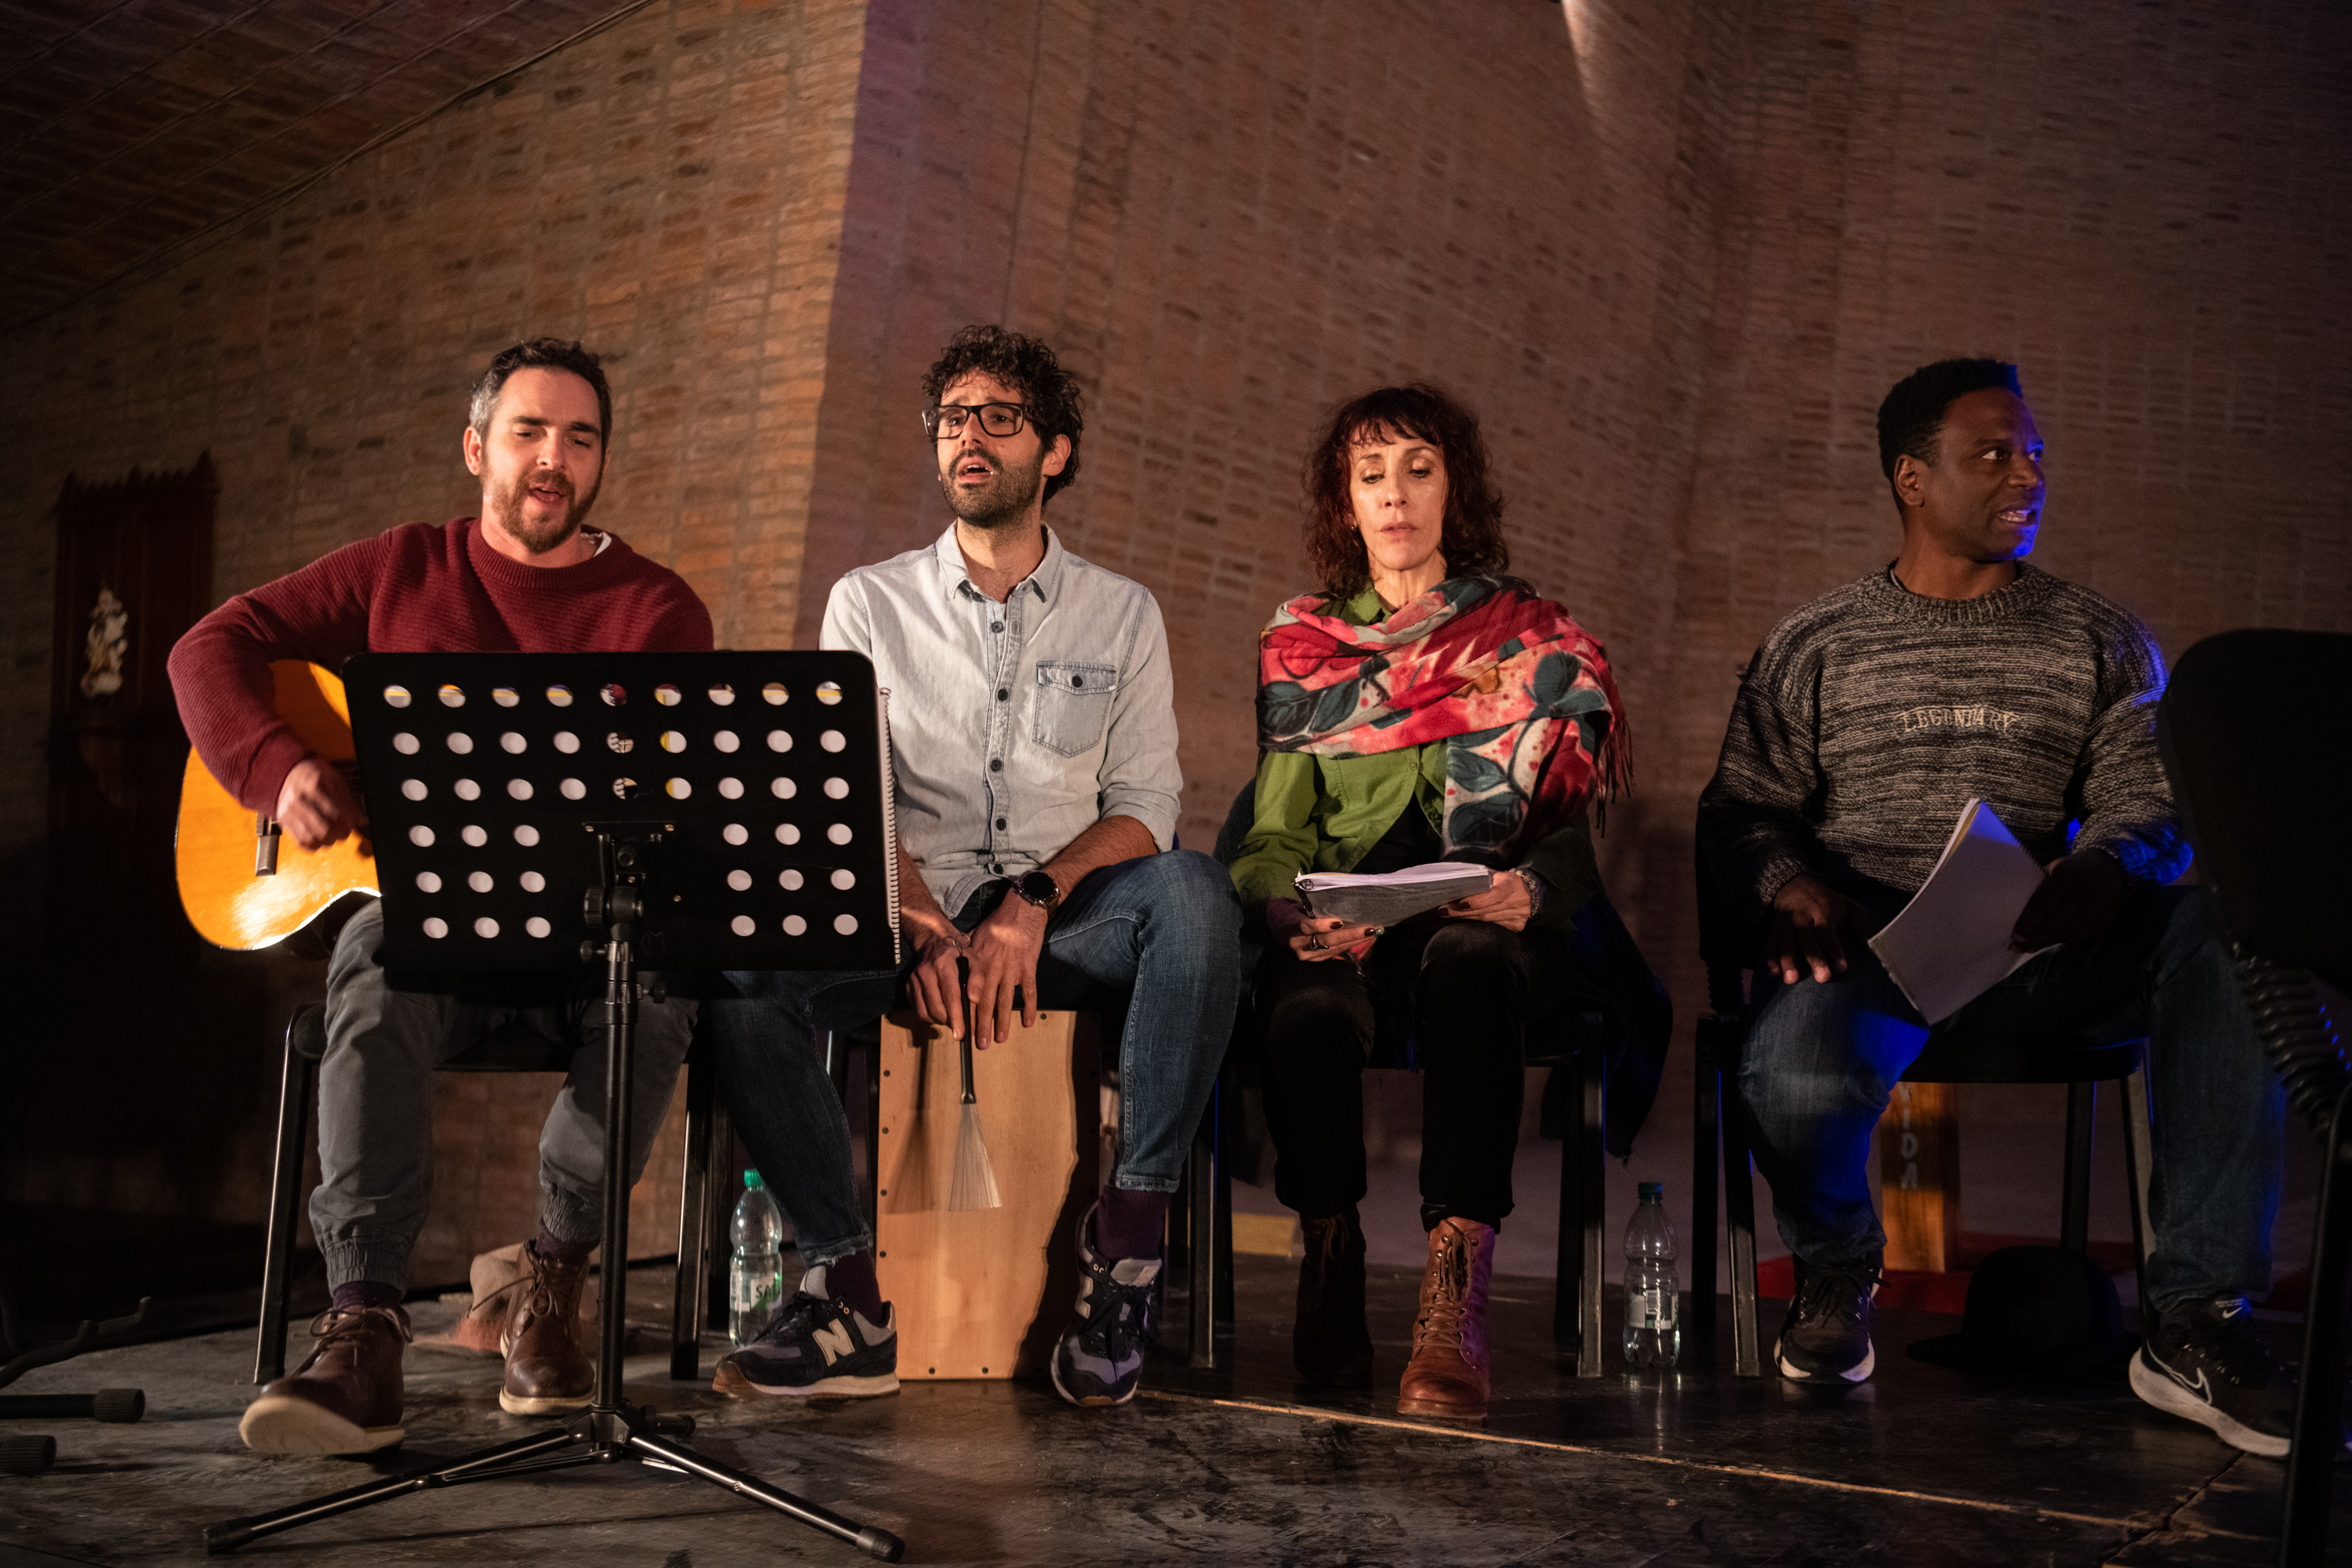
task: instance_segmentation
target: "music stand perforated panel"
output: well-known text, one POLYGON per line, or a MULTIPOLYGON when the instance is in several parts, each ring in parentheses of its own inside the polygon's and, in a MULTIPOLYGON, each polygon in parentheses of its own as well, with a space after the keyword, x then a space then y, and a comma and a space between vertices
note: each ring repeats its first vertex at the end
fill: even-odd
POLYGON ((583 894, 600 882, 597 827, 665 830, 645 931, 659 939, 642 959, 651 968, 882 970, 898 962, 886 745, 872 665, 856 653, 749 651, 688 654, 365 654, 351 659, 343 675, 384 904, 387 968, 515 972, 567 968, 580 962, 583 894))

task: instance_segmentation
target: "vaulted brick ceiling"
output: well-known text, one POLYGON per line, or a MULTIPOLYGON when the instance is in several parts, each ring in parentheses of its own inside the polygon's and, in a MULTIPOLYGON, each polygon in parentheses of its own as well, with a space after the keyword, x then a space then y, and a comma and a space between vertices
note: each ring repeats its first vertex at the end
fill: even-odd
POLYGON ((643 0, 0 0, 0 333, 21 326, 167 249, 252 210, 372 142, 636 5, 643 0))

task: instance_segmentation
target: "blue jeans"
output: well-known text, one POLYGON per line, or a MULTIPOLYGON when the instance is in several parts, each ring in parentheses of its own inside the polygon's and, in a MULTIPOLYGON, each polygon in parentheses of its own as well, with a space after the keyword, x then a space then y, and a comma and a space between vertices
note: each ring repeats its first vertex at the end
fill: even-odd
MULTIPOLYGON (((2035 959, 1964 1008, 1954 1023, 1990 1034, 2075 1036, 2093 1042, 2147 1031, 2154 1142, 2147 1304, 2159 1310, 2223 1293, 2263 1293, 2270 1284, 2269 1237, 2278 1202, 2284 1096, 2264 1058, 2205 894, 2196 887, 2140 889, 2128 898, 2107 931, 2035 959)), ((1885 1237, 1870 1202, 1866 1166, 1871 1134, 1898 1079, 1925 1046, 1929 1031, 1866 946, 1847 942, 1848 971, 1827 983, 1763 980, 1743 1054, 1738 1083, 1783 1241, 1810 1268, 1874 1275, 1885 1237)))
MULTIPOLYGON (((1120 1126, 1115 1184, 1127 1190, 1173 1191, 1230 1039, 1241 983, 1238 902, 1224 868, 1202 854, 1179 850, 1105 866, 1083 879, 1052 916, 1039 965, 1040 1005, 1126 1016, 1119 1046, 1120 1126)), ((794 1226, 802 1263, 813 1267, 874 1247, 853 1173, 850 1129, 822 1061, 821 1034, 868 1023, 898 1003, 912 958, 897 969, 867 972, 730 971, 704 1005, 721 1092, 756 1165, 794 1226)), ((956 921, 969 931, 1006 895, 1007 883, 990 883, 976 892, 956 921)))

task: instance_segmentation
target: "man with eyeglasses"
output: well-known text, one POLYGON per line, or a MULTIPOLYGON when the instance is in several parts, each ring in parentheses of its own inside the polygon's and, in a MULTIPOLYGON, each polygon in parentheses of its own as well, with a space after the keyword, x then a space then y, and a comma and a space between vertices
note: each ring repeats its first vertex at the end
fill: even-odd
POLYGON ((820 1035, 870 1021, 907 994, 924 1018, 961 1035, 968 995, 979 1047, 1007 1039, 1015 1013, 1030 1024, 1041 1004, 1121 1014, 1119 1153, 1111 1183, 1076 1228, 1079 1299, 1051 1363, 1055 1389, 1076 1405, 1124 1404, 1138 1385, 1167 1208, 1228 1040, 1240 984, 1238 907, 1226 874, 1209 856, 1171 848, 1181 786, 1164 624, 1149 591, 1067 552, 1042 519, 1045 504, 1076 477, 1083 410, 1077 387, 1045 344, 995 326, 973 326, 957 335, 926 377, 924 422, 953 523, 931 546, 852 572, 833 587, 820 641, 869 657, 889 700, 908 959, 898 970, 861 973, 732 972, 708 1006, 722 1089, 751 1155, 793 1220, 805 1278, 753 1342, 721 1360, 713 1386, 728 1394, 840 1397, 895 1392, 897 1323, 877 1284, 872 1236, 852 1173, 849 1127, 822 1062, 820 1035))

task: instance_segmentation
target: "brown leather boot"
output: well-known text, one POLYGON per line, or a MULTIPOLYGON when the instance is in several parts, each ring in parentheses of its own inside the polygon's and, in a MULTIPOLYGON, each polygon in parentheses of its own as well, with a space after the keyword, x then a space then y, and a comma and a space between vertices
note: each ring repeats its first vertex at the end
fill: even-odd
POLYGON ((501 1339, 506 1363, 499 1403, 509 1414, 532 1415, 566 1412, 589 1405, 594 1390, 595 1368, 580 1343, 579 1302, 588 1271, 586 1261, 568 1262, 541 1255, 534 1240, 522 1250, 524 1279, 516 1292, 501 1339))
POLYGON ((407 1313, 398 1306, 329 1310, 312 1323, 313 1349, 295 1372, 268 1383, 240 1420, 239 1436, 256 1453, 311 1456, 356 1454, 389 1447, 404 1440, 402 1353, 411 1336, 407 1313))
POLYGON ((1356 1206, 1328 1218, 1300 1218, 1306 1245, 1297 1288, 1293 1357, 1300 1377, 1308 1384, 1338 1387, 1368 1387, 1372 1382, 1373 1348, 1366 1322, 1366 1246, 1356 1206))
POLYGON ((1402 1381, 1399 1414, 1475 1419, 1485 1416, 1488 1405, 1490 1360, 1485 1321, 1496 1234, 1492 1226, 1450 1216, 1429 1232, 1430 1253, 1420 1294, 1412 1356, 1402 1381))

